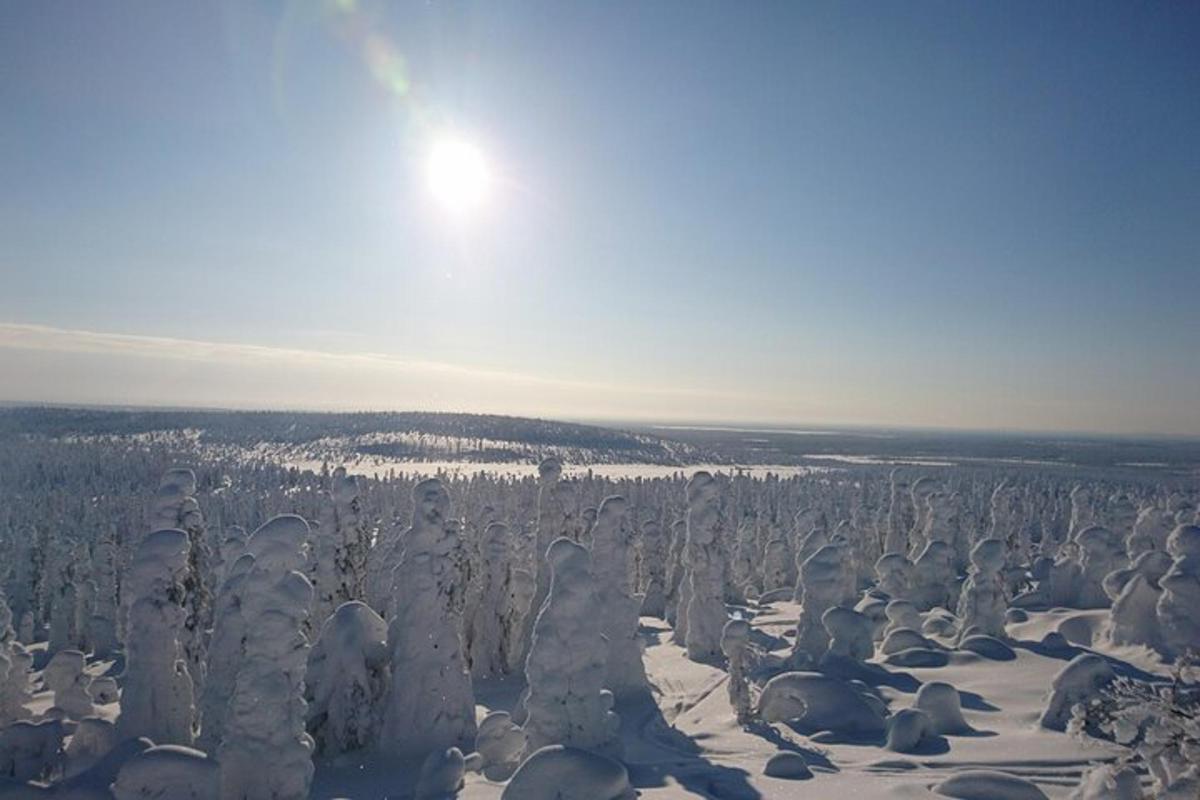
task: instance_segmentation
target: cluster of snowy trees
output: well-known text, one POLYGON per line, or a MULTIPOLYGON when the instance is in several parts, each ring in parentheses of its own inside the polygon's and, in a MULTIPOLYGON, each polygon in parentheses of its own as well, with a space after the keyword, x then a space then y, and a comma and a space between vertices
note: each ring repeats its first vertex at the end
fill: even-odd
MULTIPOLYGON (((400 765, 397 790, 432 798, 454 794, 469 769, 509 783, 508 797, 536 798, 540 775, 586 774, 601 799, 630 796, 619 735, 621 702, 650 695, 638 631, 640 614, 665 618, 688 658, 728 668, 730 700, 740 721, 782 719, 885 736, 888 748, 909 753, 930 737, 963 731, 956 695, 928 683, 912 708, 892 715, 848 678, 867 658, 898 666, 937 666, 953 648, 1005 658, 1006 625, 1025 609, 1054 606, 1112 609, 1108 635, 1116 643, 1146 645, 1172 660, 1200 647, 1200 541, 1195 487, 1085 480, 1055 473, 868 467, 765 479, 700 472, 659 479, 567 478, 553 457, 530 479, 481 474, 420 479, 390 474, 363 479, 338 468, 306 473, 262 462, 222 461, 178 468, 179 453, 166 448, 97 441, 11 450, 19 470, 4 472, 0 513, 0 720, 0 774, 20 781, 99 782, 116 797, 136 797, 148 787, 179 786, 177 797, 300 798, 308 795, 315 757, 379 751, 400 765), (744 619, 730 619, 730 604, 798 602, 799 619, 791 655, 762 684, 763 662, 744 619), (476 720, 474 683, 506 674, 526 680, 519 707, 476 720), (29 710, 34 642, 45 646, 44 687, 54 692, 52 708, 37 716, 29 710), (123 655, 123 672, 101 678, 87 666, 123 655), (119 703, 115 723, 95 714, 95 704, 119 703)), ((1065 728, 1074 707, 1106 684, 1103 666, 1072 661, 1048 702, 1044 726, 1065 728)), ((1162 776, 1163 786, 1191 778, 1177 758, 1162 776)))

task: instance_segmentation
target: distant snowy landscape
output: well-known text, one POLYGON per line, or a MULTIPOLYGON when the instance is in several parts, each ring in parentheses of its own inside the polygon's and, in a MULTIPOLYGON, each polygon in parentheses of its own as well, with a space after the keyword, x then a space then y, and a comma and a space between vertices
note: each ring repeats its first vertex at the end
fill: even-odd
POLYGON ((1200 543, 1197 445, 1186 440, 1113 440, 891 431, 802 431, 664 427, 625 429, 515 418, 441 414, 312 414, 29 408, 0 409, 0 798, 466 798, 491 799, 745 798, 1193 798, 1200 796, 1200 692, 1193 657, 1200 648, 1200 543))

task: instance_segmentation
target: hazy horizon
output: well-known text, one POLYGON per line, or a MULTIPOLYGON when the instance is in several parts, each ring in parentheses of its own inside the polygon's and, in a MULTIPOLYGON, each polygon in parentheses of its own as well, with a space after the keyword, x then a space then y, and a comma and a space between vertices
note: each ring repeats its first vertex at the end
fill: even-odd
MULTIPOLYGON (((1198 437, 1192 433, 1175 431, 989 427, 968 424, 960 425, 780 418, 658 416, 637 412, 627 414, 581 413, 577 407, 495 406, 482 401, 474 405, 436 397, 405 403, 385 399, 390 380, 380 378, 392 370, 391 379, 400 378, 407 370, 427 376, 440 374, 453 385, 534 385, 584 393, 607 388, 498 373, 477 372, 444 365, 407 363, 378 354, 337 354, 103 335, 0 323, 0 365, 8 375, 26 372, 24 386, 35 385, 39 374, 45 374, 43 357, 59 357, 68 352, 79 358, 72 370, 87 370, 87 390, 72 389, 72 397, 0 395, 0 405, 84 407, 103 409, 313 412, 400 412, 413 411, 488 414, 553 419, 589 424, 631 426, 796 431, 808 428, 833 431, 894 431, 1101 437, 1198 437), (174 399, 170 371, 152 367, 165 361, 188 362, 209 368, 276 369, 308 372, 309 379, 299 380, 294 373, 283 382, 265 381, 277 393, 258 402, 232 403, 208 393, 194 393, 191 400, 174 399), (287 402, 277 399, 282 386, 307 385, 322 369, 356 377, 369 397, 382 399, 330 403, 317 400, 287 402), (123 343, 138 351, 130 363, 139 364, 146 372, 130 375, 128 363, 114 368, 104 360, 106 343, 123 343), (139 394, 122 396, 117 387, 128 380, 139 394), (140 400, 150 386, 163 394, 140 400), (65 339, 57 343, 38 342, 36 336, 65 339), (246 358, 242 364, 226 360, 232 353, 246 358), (21 350, 31 355, 27 360, 10 358, 21 350), (154 379, 158 374, 166 378, 166 387, 154 379), (28 338, 21 342, 15 334, 24 333, 28 338)), ((229 385, 218 383, 215 392, 224 394, 229 385)), ((662 390, 667 397, 680 393, 662 390)), ((410 386, 409 396, 419 394, 410 386)), ((261 378, 249 382, 261 386, 261 378)), ((351 397, 364 397, 353 391, 351 397)))
POLYGON ((0 398, 16 402, 225 408, 420 409, 586 419, 1199 436, 1200 152, 1200 5, 1108 3, 884 6, 868 2, 733 6, 718 4, 388 4, 365 0, 200 4, 44 2, 6 6, 0 48, 0 398))

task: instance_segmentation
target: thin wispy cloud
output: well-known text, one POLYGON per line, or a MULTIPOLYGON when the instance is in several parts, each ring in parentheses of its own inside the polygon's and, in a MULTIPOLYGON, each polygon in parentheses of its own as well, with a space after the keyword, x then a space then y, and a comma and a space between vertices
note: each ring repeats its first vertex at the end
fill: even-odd
POLYGON ((539 413, 562 413, 581 408, 595 414, 613 401, 630 410, 643 406, 648 414, 673 403, 705 401, 727 403, 745 400, 739 395, 660 386, 625 386, 609 382, 570 380, 435 361, 410 359, 380 352, 342 352, 71 329, 33 324, 0 322, 0 364, 13 378, 3 400, 76 399, 89 402, 138 402, 135 390, 159 402, 237 407, 283 405, 293 407, 345 408, 418 407, 434 404, 450 408, 515 413, 532 406, 539 413), (96 369, 101 365, 135 380, 113 379, 96 369), (34 373, 15 379, 23 363, 34 366, 34 373), (178 379, 181 369, 196 379, 180 386, 178 379))

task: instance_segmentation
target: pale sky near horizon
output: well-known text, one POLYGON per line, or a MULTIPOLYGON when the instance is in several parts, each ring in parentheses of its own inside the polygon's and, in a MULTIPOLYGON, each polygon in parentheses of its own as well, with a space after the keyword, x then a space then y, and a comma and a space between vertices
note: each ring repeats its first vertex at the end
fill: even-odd
POLYGON ((239 407, 429 409, 586 418, 1200 434, 1200 5, 1189 3, 697 3, 246 2, 7 0, 0 4, 0 400, 239 407), (431 150, 448 137, 473 143, 493 176, 479 207, 453 215, 434 202, 426 174, 431 150))

